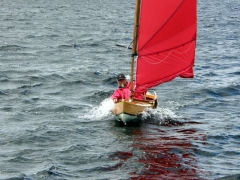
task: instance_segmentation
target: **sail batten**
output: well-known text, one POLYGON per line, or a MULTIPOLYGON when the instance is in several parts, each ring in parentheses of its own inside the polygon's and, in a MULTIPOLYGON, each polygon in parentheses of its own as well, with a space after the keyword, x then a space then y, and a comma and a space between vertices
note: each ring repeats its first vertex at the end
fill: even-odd
POLYGON ((189 78, 193 78, 193 68, 195 55, 196 39, 196 0, 141 0, 139 20, 137 51, 138 54, 136 66, 136 83, 137 89, 147 89, 158 85, 165 82, 170 81, 177 77, 189 78))

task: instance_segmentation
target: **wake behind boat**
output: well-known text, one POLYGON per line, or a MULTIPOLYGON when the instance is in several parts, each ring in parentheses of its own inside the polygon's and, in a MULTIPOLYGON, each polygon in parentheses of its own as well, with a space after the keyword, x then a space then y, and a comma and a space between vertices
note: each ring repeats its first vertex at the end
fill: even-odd
POLYGON ((121 101, 114 104, 113 112, 118 120, 122 121, 126 124, 133 121, 140 121, 141 113, 147 108, 156 108, 157 104, 157 96, 148 92, 150 88, 155 87, 161 84, 172 80, 177 77, 188 78, 194 78, 193 69, 195 56, 196 38, 196 0, 136 0, 135 8, 133 37, 132 48, 132 55, 130 77, 130 98, 121 100, 121 101), (145 96, 140 100, 135 98, 135 94, 138 94, 141 93, 145 96), (132 84, 135 75, 135 85, 132 84), (133 67, 136 61, 136 68, 133 67))

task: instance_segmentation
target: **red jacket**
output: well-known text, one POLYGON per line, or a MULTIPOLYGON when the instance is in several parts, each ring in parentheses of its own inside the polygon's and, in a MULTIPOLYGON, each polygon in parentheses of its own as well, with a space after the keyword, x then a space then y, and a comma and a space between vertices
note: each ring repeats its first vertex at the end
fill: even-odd
POLYGON ((111 99, 119 99, 117 100, 122 99, 129 99, 130 97, 131 92, 130 91, 130 84, 128 81, 127 84, 125 87, 116 89, 113 93, 111 97, 111 99))
MULTIPOLYGON (((111 97, 111 99, 119 99, 117 100, 124 99, 129 99, 131 94, 130 89, 130 84, 128 81, 127 84, 125 87, 116 89, 113 93, 111 97)), ((135 93, 133 98, 138 99, 142 99, 140 100, 144 99, 144 93, 135 93)), ((133 88, 135 85, 135 83, 133 83, 133 88)))

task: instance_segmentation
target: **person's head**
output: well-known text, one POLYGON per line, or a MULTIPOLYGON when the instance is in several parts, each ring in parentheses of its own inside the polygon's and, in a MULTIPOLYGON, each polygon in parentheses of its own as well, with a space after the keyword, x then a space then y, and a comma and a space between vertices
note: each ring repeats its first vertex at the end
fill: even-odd
POLYGON ((118 85, 120 88, 123 88, 125 85, 127 81, 125 75, 121 73, 117 75, 117 79, 118 85))

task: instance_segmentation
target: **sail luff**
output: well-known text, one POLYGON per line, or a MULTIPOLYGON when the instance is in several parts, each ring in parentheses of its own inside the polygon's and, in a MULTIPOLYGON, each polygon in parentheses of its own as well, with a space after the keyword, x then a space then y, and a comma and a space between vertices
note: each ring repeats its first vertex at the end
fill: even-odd
POLYGON ((138 30, 139 20, 140 6, 141 0, 137 0, 135 1, 135 5, 134 22, 133 35, 132 52, 131 64, 130 79, 130 84, 131 96, 132 98, 133 88, 133 83, 134 67, 134 63, 135 57, 137 53, 137 44, 138 32, 137 34, 138 30))

